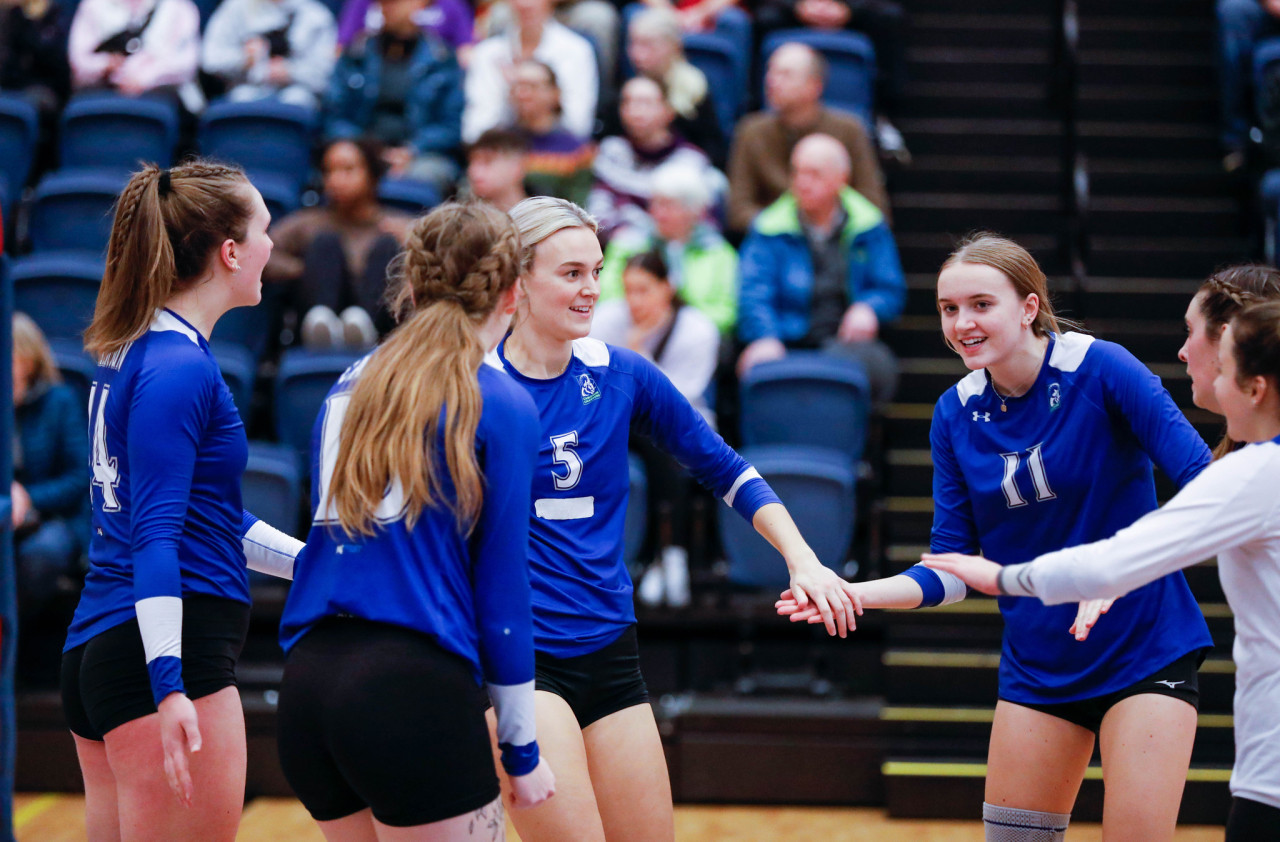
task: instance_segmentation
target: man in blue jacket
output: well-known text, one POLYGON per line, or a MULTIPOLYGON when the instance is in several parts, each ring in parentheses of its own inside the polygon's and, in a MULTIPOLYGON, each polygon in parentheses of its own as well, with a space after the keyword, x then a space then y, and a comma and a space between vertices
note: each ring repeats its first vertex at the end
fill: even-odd
POLYGON ((878 337, 880 327, 895 320, 904 309, 906 286, 894 239, 879 209, 847 184, 851 162, 843 144, 827 134, 811 134, 797 144, 791 157, 791 188, 756 217, 741 248, 738 335, 746 345, 737 363, 740 376, 755 364, 784 356, 788 349, 818 349, 859 360, 868 374, 875 404, 882 405, 891 398, 896 382, 896 359, 878 337))

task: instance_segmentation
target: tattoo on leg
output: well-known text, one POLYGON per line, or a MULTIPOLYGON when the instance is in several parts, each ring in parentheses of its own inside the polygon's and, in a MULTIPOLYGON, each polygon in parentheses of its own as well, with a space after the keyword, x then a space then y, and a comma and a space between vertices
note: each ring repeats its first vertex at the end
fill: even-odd
POLYGON ((493 842, 502 842, 505 838, 505 810, 500 798, 481 808, 474 813, 468 826, 468 834, 474 837, 484 837, 493 842))

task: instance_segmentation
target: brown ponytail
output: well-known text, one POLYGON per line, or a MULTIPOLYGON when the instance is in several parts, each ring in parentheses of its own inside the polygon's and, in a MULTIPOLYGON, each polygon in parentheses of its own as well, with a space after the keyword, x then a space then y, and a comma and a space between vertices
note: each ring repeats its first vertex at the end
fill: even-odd
POLYGON ((207 273, 210 258, 224 240, 243 241, 253 212, 247 178, 239 168, 195 160, 166 171, 150 163, 133 175, 118 199, 108 247, 106 267, 91 324, 85 333, 85 349, 98 358, 113 353, 145 332, 155 313, 175 293, 198 283, 207 273))
POLYGON ((344 421, 330 489, 339 524, 348 536, 374 534, 376 509, 390 484, 398 483, 408 504, 403 519, 411 529, 425 508, 448 502, 436 452, 442 424, 446 464, 457 497, 453 508, 460 529, 471 531, 483 504, 483 480, 475 453, 475 434, 483 407, 477 374, 484 352, 475 329, 495 310, 503 294, 513 286, 520 271, 520 239, 509 217, 489 205, 448 203, 416 221, 395 271, 398 279, 394 308, 403 321, 368 361, 353 392, 344 421))

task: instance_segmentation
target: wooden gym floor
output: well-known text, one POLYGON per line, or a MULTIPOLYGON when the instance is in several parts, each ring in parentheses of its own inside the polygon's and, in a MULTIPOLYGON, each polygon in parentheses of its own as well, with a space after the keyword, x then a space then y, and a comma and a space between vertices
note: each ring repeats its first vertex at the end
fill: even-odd
MULTIPOLYGON (((810 808, 677 805, 675 813, 677 840, 690 842, 760 842, 807 837, 832 842, 890 842, 895 839, 916 842, 983 842, 981 822, 894 820, 887 818, 883 810, 867 808, 810 808)), ((13 802, 17 842, 82 842, 84 835, 82 796, 62 794, 18 794, 13 802)), ((246 805, 237 842, 323 842, 323 838, 299 803, 291 799, 256 798, 246 805)), ((1175 842, 1220 842, 1224 836, 1222 827, 1182 827, 1176 832, 1175 842)), ((1101 842, 1100 824, 1071 824, 1070 842, 1101 842)), ((519 840, 509 823, 507 840, 519 840)))

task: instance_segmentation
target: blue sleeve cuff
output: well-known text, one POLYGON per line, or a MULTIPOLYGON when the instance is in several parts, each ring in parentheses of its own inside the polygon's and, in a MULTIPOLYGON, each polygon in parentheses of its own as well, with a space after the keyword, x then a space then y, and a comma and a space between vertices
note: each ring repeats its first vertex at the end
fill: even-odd
POLYGON ((161 656, 152 660, 147 666, 154 702, 158 706, 161 701, 173 692, 185 692, 182 676, 182 662, 180 658, 171 656, 161 656))
POLYGON ((743 484, 737 491, 731 506, 749 523, 753 520, 754 514, 763 506, 772 503, 782 503, 777 495, 763 478, 756 477, 743 484))
POLYGON ((923 591, 923 599, 919 607, 923 608, 936 606, 942 603, 945 596, 945 588, 939 576, 932 570, 922 565, 918 564, 907 569, 903 574, 917 582, 923 591))
POLYGON ((501 762, 508 775, 512 777, 519 777, 530 773, 537 767, 540 755, 537 742, 534 741, 522 746, 515 746, 509 743, 500 743, 501 755, 501 762))

